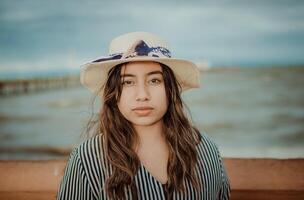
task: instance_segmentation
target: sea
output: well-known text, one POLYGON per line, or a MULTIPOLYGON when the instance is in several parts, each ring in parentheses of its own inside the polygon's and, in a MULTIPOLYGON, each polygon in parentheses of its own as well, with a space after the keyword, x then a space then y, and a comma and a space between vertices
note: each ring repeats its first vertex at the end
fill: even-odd
MULTIPOLYGON (((194 124, 202 132, 206 133, 217 145, 223 157, 244 158, 304 158, 304 67, 298 66, 286 66, 282 67, 233 67, 209 69, 201 72, 201 88, 186 91, 182 94, 186 107, 187 114, 194 124)), ((12 95, 0 96, 0 160, 41 160, 67 158, 71 150, 87 139, 85 128, 91 116, 97 114, 100 108, 100 100, 96 98, 85 88, 79 84, 74 87, 53 89, 12 95)))

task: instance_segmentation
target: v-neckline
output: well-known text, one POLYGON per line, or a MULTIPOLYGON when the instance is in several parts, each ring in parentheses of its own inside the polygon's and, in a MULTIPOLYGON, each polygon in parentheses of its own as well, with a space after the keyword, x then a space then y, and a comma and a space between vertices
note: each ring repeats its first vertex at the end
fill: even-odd
POLYGON ((146 173, 154 180, 159 184, 162 186, 163 186, 167 185, 168 181, 167 179, 166 183, 163 183, 157 179, 149 172, 145 166, 141 163, 141 166, 146 173))

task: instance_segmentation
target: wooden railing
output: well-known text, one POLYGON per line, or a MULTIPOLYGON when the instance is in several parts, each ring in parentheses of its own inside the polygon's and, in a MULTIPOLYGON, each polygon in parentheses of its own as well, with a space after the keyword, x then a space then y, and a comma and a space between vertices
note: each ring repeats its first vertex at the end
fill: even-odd
MULTIPOLYGON (((304 159, 254 159, 248 158, 244 159, 232 158, 225 158, 224 162, 231 184, 232 191, 231 195, 231 199, 235 200, 242 199, 255 200, 270 199, 289 200, 304 199, 304 159)), ((33 200, 52 200, 56 199, 57 190, 64 171, 66 160, 51 160, 47 161, 0 161, 0 199, 11 200, 24 200, 28 199, 33 200)))

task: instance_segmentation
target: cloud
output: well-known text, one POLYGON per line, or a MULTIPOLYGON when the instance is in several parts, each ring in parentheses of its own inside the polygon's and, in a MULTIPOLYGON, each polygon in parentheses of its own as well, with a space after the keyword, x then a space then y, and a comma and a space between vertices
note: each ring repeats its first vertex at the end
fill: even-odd
POLYGON ((290 61, 289 55, 293 55, 293 60, 304 61, 297 52, 304 51, 303 43, 304 27, 304 1, 283 1, 277 0, 261 1, 246 1, 242 0, 232 1, 200 1, 196 0, 188 1, 162 1, 158 0, 149 2, 138 1, 126 2, 121 0, 117 1, 61 1, 57 0, 49 1, 28 0, 15 2, 7 0, 1 0, 0 5, 0 70, 19 69, 45 69, 57 66, 71 67, 106 54, 110 40, 121 33, 142 30, 154 33, 168 40, 174 55, 195 60, 206 59, 219 64, 229 62, 238 63, 241 59, 249 62, 262 61, 275 62, 290 61), (277 50, 278 47, 285 50, 277 50))

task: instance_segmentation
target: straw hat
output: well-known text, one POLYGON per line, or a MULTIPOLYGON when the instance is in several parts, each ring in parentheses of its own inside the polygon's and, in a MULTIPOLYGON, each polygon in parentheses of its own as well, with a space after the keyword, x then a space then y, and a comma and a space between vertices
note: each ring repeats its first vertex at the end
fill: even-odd
POLYGON ((83 65, 81 70, 80 79, 81 83, 89 89, 93 93, 102 96, 103 88, 106 82, 109 70, 116 65, 123 63, 135 61, 152 61, 164 64, 172 69, 178 81, 182 87, 182 91, 192 88, 198 88, 200 84, 199 79, 200 72, 197 66, 193 62, 181 59, 171 57, 171 53, 166 42, 157 36, 146 32, 132 32, 130 33, 124 34, 117 37, 112 40, 109 47, 109 55, 90 62, 83 65), (102 91, 99 91, 101 87, 102 91))

